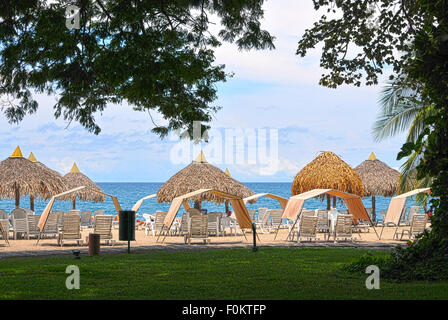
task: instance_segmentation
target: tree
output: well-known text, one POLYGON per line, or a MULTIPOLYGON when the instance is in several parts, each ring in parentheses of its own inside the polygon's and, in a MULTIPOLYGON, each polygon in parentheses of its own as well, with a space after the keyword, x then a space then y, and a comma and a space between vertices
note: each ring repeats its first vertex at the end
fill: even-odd
POLYGON ((212 104, 216 98, 216 83, 226 80, 228 75, 224 71, 224 66, 215 64, 214 49, 224 41, 236 43, 241 50, 274 48, 272 35, 261 28, 259 20, 263 17, 262 0, 82 0, 72 1, 62 0, 50 2, 46 0, 0 0, 0 96, 6 97, 7 104, 2 104, 2 109, 11 123, 18 123, 28 114, 35 113, 39 106, 32 93, 56 94, 58 99, 54 107, 56 118, 62 117, 69 121, 78 121, 91 132, 97 134, 101 131, 94 118, 94 114, 103 111, 109 103, 128 102, 137 111, 158 111, 169 124, 156 126, 153 131, 163 137, 172 129, 186 129, 192 131, 192 121, 210 122, 212 116, 220 107, 212 104), (212 14, 222 27, 217 36, 210 33, 209 26, 213 23, 212 14), (79 7, 78 16, 76 8, 71 11, 70 4, 79 7), (71 15, 69 20, 65 17, 67 9, 71 15), (79 17, 79 29, 74 21, 79 17))
POLYGON ((386 67, 391 66, 394 73, 390 79, 407 79, 411 89, 416 90, 423 103, 434 107, 434 114, 426 118, 424 131, 414 141, 406 142, 398 155, 398 159, 409 156, 414 152, 424 156, 417 168, 417 179, 428 177, 433 178, 432 191, 434 198, 431 202, 435 214, 431 219, 432 229, 403 251, 398 249, 393 254, 386 270, 382 274, 404 279, 412 278, 431 279, 448 279, 448 273, 440 271, 447 269, 448 261, 448 176, 448 29, 447 21, 448 13, 448 0, 442 0, 313 0, 316 9, 327 8, 327 14, 338 14, 331 18, 325 15, 310 29, 306 31, 299 43, 297 54, 304 56, 310 48, 314 48, 318 43, 323 42, 323 50, 320 65, 330 71, 319 80, 322 85, 335 88, 343 84, 353 84, 358 86, 364 82, 369 85, 378 83, 378 77, 386 67))
MULTIPOLYGON (((389 137, 394 136, 400 132, 407 131, 407 137, 406 142, 417 142, 418 138, 424 131, 426 127, 425 120, 434 114, 434 106, 423 103, 416 91, 409 88, 405 81, 390 81, 383 89, 380 94, 380 112, 374 125, 372 133, 376 141, 381 141, 389 137)), ((402 193, 418 188, 430 187, 432 183, 432 179, 426 176, 422 179, 417 179, 417 167, 422 159, 422 154, 414 151, 406 160, 401 167, 401 174, 400 178, 399 189, 402 193)), ((424 193, 418 195, 416 200, 425 206, 425 211, 427 211, 427 203, 428 195, 424 193)))

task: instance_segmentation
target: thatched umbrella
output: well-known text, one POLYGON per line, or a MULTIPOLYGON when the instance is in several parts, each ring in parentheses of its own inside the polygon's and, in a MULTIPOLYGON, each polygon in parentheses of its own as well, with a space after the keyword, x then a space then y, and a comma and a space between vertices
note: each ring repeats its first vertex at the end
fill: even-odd
POLYGON ((377 159, 373 151, 368 159, 355 168, 355 170, 362 180, 364 189, 364 196, 372 196, 372 218, 374 222, 376 218, 375 196, 379 195, 384 196, 392 196, 396 194, 398 190, 398 188, 400 173, 396 170, 391 168, 383 162, 377 159))
POLYGON ((0 163, 0 197, 11 199, 15 198, 15 204, 17 208, 20 206, 20 198, 26 195, 30 195, 30 197, 37 197, 45 200, 49 199, 52 195, 57 194, 63 191, 65 187, 62 178, 56 175, 27 159, 23 158, 19 145, 17 147, 11 156, 0 163))
POLYGON ((102 202, 105 200, 105 196, 89 189, 92 189, 102 191, 100 187, 97 185, 85 175, 82 173, 80 171, 75 162, 69 172, 62 178, 66 186, 66 191, 81 186, 85 186, 91 188, 87 189, 84 189, 74 193, 72 193, 61 199, 66 200, 71 200, 73 204, 73 209, 77 208, 76 207, 76 199, 79 198, 80 200, 87 201, 102 202))
MULTIPOLYGON (((186 167, 178 172, 160 187, 157 193, 157 198, 158 202, 171 202, 174 198, 199 189, 213 189, 244 198, 254 194, 248 187, 232 178, 223 171, 207 162, 204 155, 201 150, 200 155, 190 164, 186 167)), ((222 203, 226 200, 216 195, 208 193, 203 193, 191 199, 195 202, 195 206, 200 208, 201 201, 211 201, 217 203, 222 203)))
MULTIPOLYGON (((363 195, 363 187, 361 179, 353 169, 333 152, 323 152, 303 168, 295 177, 292 186, 292 195, 296 195, 313 189, 333 189, 361 196, 363 195)), ((330 197, 327 194, 327 208, 329 211, 331 204, 330 197)))
MULTIPOLYGON (((29 160, 37 165, 44 170, 47 171, 48 175, 51 175, 62 179, 62 175, 58 172, 49 168, 42 163, 38 161, 32 151, 27 159, 29 160)), ((32 194, 30 194, 30 209, 34 211, 34 195, 32 194)))

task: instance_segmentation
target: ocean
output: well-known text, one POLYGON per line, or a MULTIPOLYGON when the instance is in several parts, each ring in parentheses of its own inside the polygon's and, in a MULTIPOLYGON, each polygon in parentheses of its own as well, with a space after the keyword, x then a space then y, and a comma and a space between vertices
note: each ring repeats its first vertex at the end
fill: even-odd
MULTIPOLYGON (((129 209, 140 199, 145 196, 156 192, 163 183, 104 183, 98 182, 98 184, 104 192, 116 196, 123 210, 129 209)), ((291 187, 292 183, 278 182, 273 183, 267 182, 249 182, 244 184, 257 193, 267 192, 288 198, 291 196, 291 187)), ((84 210, 104 210, 109 214, 116 214, 111 197, 106 197, 106 202, 100 203, 88 202, 77 200, 77 209, 84 210)), ((169 203, 158 203, 156 199, 152 198, 143 202, 138 214, 139 218, 145 213, 153 213, 158 210, 167 211, 169 207, 169 203)), ((261 197, 253 204, 248 204, 248 209, 255 209, 263 207, 272 209, 281 208, 277 201, 266 197, 261 197)), ((378 196, 376 199, 377 217, 381 221, 380 210, 387 210, 391 198, 378 196)), ((309 209, 326 209, 326 200, 322 201, 319 199, 310 199, 305 202, 304 208, 309 209)), ((69 201, 62 201, 56 200, 53 206, 53 210, 68 210, 72 209, 72 203, 69 201)), ((224 204, 220 205, 210 202, 204 202, 201 206, 209 211, 224 211, 224 204)), ((0 208, 6 210, 9 214, 14 207, 14 200, 8 200, 4 199, 0 201, 0 208)), ((35 200, 35 213, 40 215, 49 201, 35 200)), ((29 208, 29 197, 21 198, 21 208, 29 208)), ((371 208, 371 197, 363 199, 364 207, 371 208)), ((342 201, 337 201, 337 209, 342 209, 346 207, 342 201)), ((414 205, 414 200, 410 198, 407 202, 407 206, 414 205)), ((183 213, 182 208, 179 213, 183 213)))

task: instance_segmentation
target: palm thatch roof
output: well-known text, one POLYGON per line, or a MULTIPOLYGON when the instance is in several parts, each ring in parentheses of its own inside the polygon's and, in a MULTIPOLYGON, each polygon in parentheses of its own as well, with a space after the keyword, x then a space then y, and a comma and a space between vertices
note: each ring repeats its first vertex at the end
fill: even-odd
POLYGON ((363 187, 361 179, 353 169, 333 152, 323 152, 311 162, 304 167, 295 177, 292 186, 292 194, 295 195, 314 189, 333 189, 361 196, 363 195, 363 187))
MULTIPOLYGON (((66 190, 70 190, 81 186, 85 186, 102 192, 101 188, 85 175, 81 173, 75 162, 69 173, 63 176, 63 180, 66 186, 66 190)), ((77 198, 84 201, 103 202, 105 199, 105 195, 97 193, 89 189, 83 189, 77 192, 72 193, 61 199, 74 201, 77 198)))
POLYGON ((12 155, 0 163, 0 198, 12 199, 29 195, 45 200, 49 199, 53 195, 64 191, 65 187, 62 177, 55 174, 51 171, 40 166, 27 159, 23 158, 20 148, 18 146, 12 155))
POLYGON ((355 170, 362 180, 364 189, 364 196, 392 196, 396 194, 398 189, 400 173, 396 170, 391 168, 383 162, 377 159, 375 155, 372 153, 369 159, 363 162, 355 168, 355 170))
MULTIPOLYGON (((254 194, 248 187, 234 179, 218 168, 206 162, 205 158, 202 152, 193 162, 183 169, 178 172, 167 181, 162 186, 157 193, 157 198, 158 202, 170 202, 176 197, 201 189, 212 189, 244 198, 254 194)), ((194 201, 209 201, 217 203, 224 203, 225 199, 210 193, 204 193, 190 199, 194 201)))

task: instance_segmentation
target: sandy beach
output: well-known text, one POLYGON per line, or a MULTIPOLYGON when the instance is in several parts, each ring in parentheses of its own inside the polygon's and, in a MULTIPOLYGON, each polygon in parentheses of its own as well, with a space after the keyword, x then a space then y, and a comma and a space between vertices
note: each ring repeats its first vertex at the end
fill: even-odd
MULTIPOLYGON (((381 240, 378 239, 372 227, 368 232, 354 233, 355 242, 347 241, 339 241, 335 244, 332 237, 330 241, 324 241, 324 235, 319 233, 319 240, 310 242, 302 240, 301 243, 293 242, 285 240, 288 234, 288 229, 280 229, 279 233, 276 240, 274 240, 275 233, 259 233, 259 239, 256 244, 260 247, 266 246, 273 247, 342 247, 380 249, 388 249, 398 246, 406 246, 406 241, 401 241, 393 240, 395 228, 393 227, 384 228, 381 240)), ((169 250, 185 250, 227 248, 238 247, 251 247, 253 244, 253 237, 252 233, 246 233, 247 241, 242 234, 222 236, 218 237, 214 236, 210 236, 210 244, 205 245, 202 240, 193 240, 192 244, 188 245, 184 243, 183 237, 179 236, 168 236, 163 243, 157 241, 157 236, 150 235, 146 236, 144 230, 136 230, 136 241, 131 241, 131 250, 134 252, 139 252, 156 249, 169 250)), ((81 250, 81 255, 87 254, 89 248, 84 241, 83 246, 78 246, 76 242, 72 241, 67 241, 62 247, 58 246, 55 238, 42 239, 36 246, 36 238, 28 240, 24 239, 13 240, 9 240, 10 246, 7 246, 4 241, 0 241, 0 257, 31 256, 36 256, 72 254, 72 250, 77 249, 81 250)), ((117 241, 113 246, 101 242, 101 253, 105 254, 126 252, 127 248, 127 242, 118 240, 118 229, 113 230, 114 237, 117 241)), ((94 230, 85 228, 82 232, 84 240, 94 230)), ((377 228, 377 232, 381 233, 381 228, 377 228)), ((407 227, 399 227, 402 229, 407 227)))

